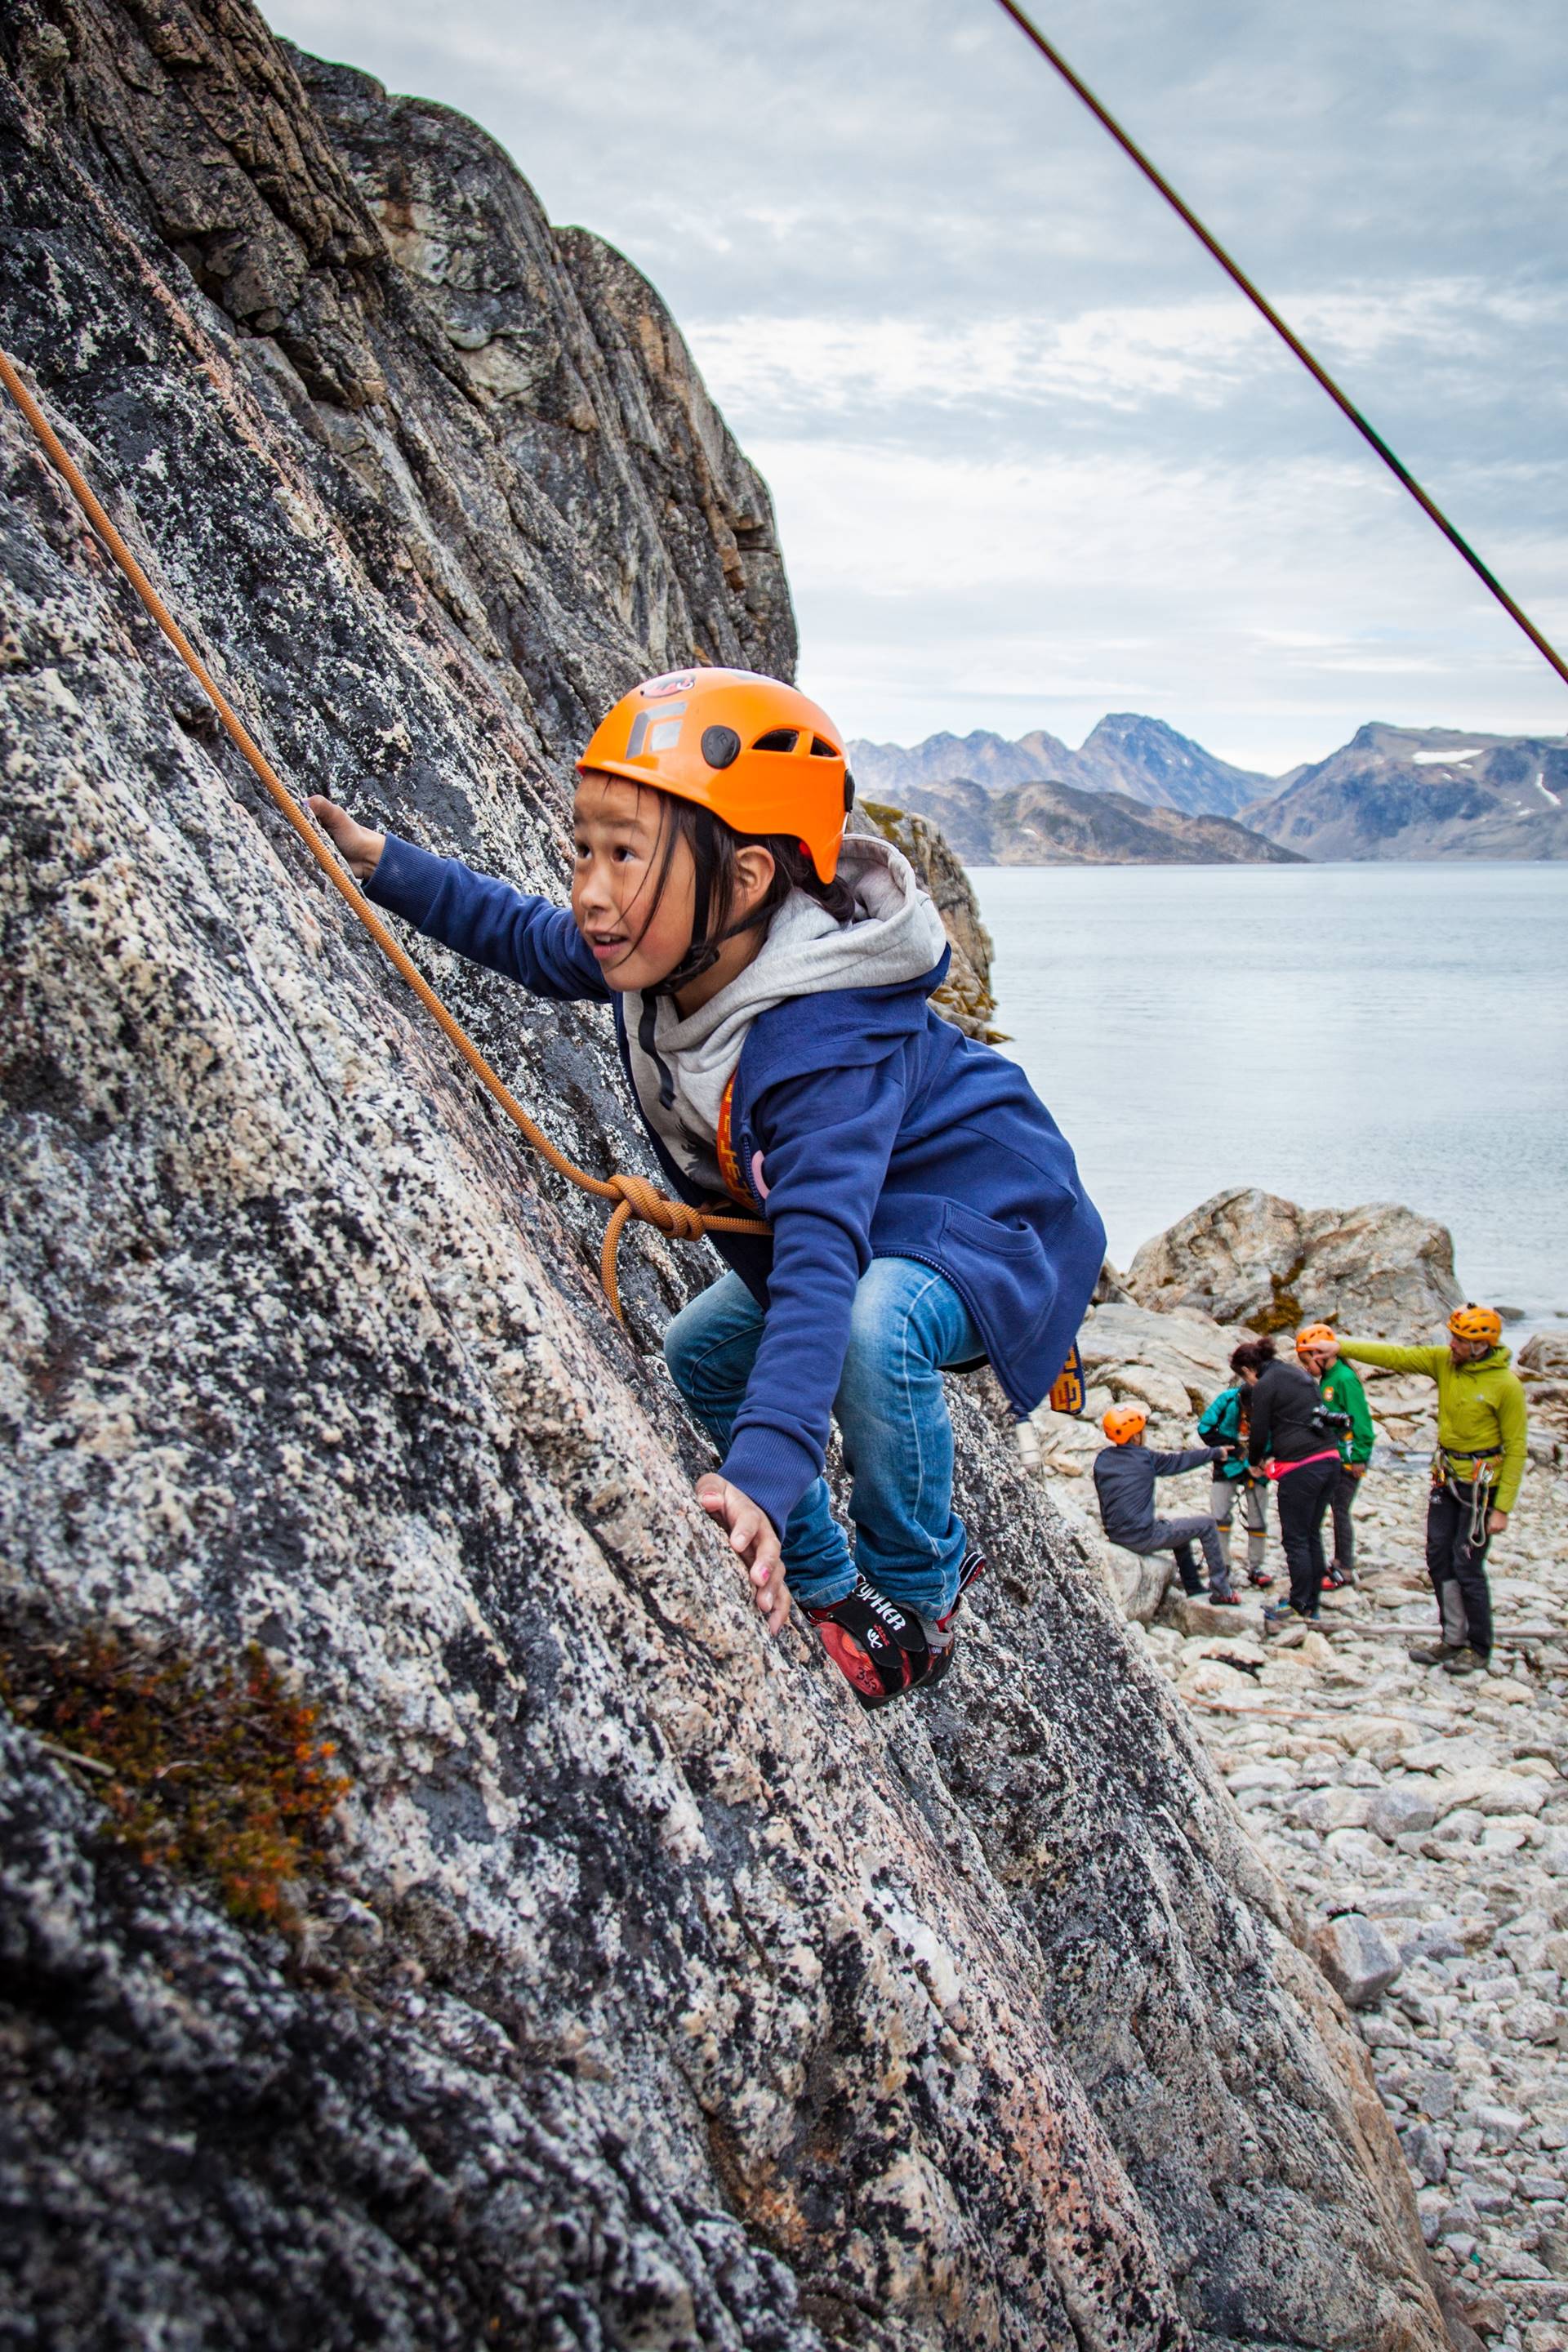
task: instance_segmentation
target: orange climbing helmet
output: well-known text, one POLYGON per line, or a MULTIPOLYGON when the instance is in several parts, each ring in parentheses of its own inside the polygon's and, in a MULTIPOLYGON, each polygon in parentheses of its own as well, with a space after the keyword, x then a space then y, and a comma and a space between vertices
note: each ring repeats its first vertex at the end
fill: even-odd
POLYGON ((1296 1334, 1295 1349, 1299 1357, 1312 1349, 1334 1348, 1337 1344, 1336 1336, 1331 1327, 1321 1321, 1303 1326, 1296 1334))
POLYGON ((1126 1404, 1110 1406, 1102 1416, 1101 1426, 1107 1437, 1113 1445, 1126 1444, 1142 1433, 1147 1425, 1147 1413, 1140 1408, 1126 1404))
POLYGON ((1467 1341, 1483 1341, 1494 1347, 1500 1341, 1502 1328, 1501 1318, 1494 1309, 1468 1303, 1454 1310, 1448 1319, 1448 1330, 1453 1337, 1467 1341))
POLYGON ((641 783, 703 806, 740 835, 792 835, 800 840, 822 882, 833 880, 854 784, 847 773, 842 735, 823 709, 793 687, 760 675, 733 669, 698 667, 647 679, 619 699, 596 730, 576 765, 579 772, 599 772, 641 783))

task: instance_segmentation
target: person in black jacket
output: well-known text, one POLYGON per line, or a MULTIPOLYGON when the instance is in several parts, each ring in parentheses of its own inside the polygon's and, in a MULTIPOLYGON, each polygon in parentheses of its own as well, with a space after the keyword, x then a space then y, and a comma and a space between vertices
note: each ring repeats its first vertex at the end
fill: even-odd
POLYGON ((1095 1459, 1092 1468, 1103 1528, 1109 1540, 1142 1557, 1167 1549, 1173 1551, 1184 1592, 1194 1595, 1203 1590, 1192 1548, 1194 1540, 1202 1546, 1210 1574, 1208 1599, 1221 1605, 1240 1605, 1230 1584, 1228 1564, 1214 1517, 1199 1513, 1163 1521, 1154 1515, 1155 1479, 1208 1465, 1222 1457, 1227 1449, 1205 1446, 1178 1453, 1153 1453, 1142 1443, 1147 1416, 1135 1405, 1112 1406, 1102 1417, 1102 1427, 1110 1443, 1095 1459))
POLYGON ((1322 1402, 1316 1383, 1298 1364, 1279 1360, 1272 1341, 1266 1339, 1242 1345, 1231 1360, 1248 1387, 1248 1460, 1252 1469, 1265 1469, 1277 1483, 1280 1538, 1289 1576, 1289 1601, 1265 1611, 1265 1622, 1276 1630, 1300 1618, 1316 1622, 1327 1568, 1321 1528, 1340 1470, 1338 1442, 1324 1423, 1322 1402))

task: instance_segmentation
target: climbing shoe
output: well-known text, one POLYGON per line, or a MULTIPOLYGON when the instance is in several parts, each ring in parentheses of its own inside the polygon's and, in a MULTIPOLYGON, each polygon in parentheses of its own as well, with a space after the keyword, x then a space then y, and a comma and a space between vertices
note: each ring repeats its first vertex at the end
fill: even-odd
POLYGON ((1248 1580, 1254 1588, 1264 1589, 1271 1588, 1275 1580, 1272 1572, 1260 1568, 1247 1570, 1248 1580))
POLYGON ((948 1611, 934 1622, 938 1632, 945 1636, 949 1634, 966 1591, 985 1572, 987 1562, 984 1556, 976 1547, 969 1546, 961 1563, 956 1594, 948 1611))
POLYGON ((1407 1654, 1410 1661, 1423 1665, 1447 1665, 1449 1661, 1462 1654, 1466 1645, 1440 1643, 1422 1647, 1413 1647, 1407 1654))
POLYGON ((1217 1591, 1211 1589, 1205 1597, 1211 1605, 1226 1607, 1241 1605, 1241 1598, 1233 1589, 1217 1591))
POLYGON ((1489 1656, 1467 1645, 1454 1651, 1443 1661, 1444 1670, 1451 1675, 1463 1676, 1489 1671, 1489 1656))
POLYGON ((984 1555, 973 1546, 967 1549, 961 1564, 957 1592, 950 1608, 942 1616, 926 1624, 931 1649, 931 1664, 925 1679, 929 1685, 938 1681, 949 1671, 956 1645, 955 1620, 967 1590, 985 1570, 987 1564, 984 1555))
POLYGON ((953 1639, 912 1611, 897 1604, 858 1574, 852 1592, 834 1603, 806 1608, 805 1613, 816 1626, 827 1652, 866 1708, 880 1707, 946 1670, 953 1639))
POLYGON ((1322 1590, 1334 1591, 1348 1587, 1352 1581, 1350 1575, 1337 1564, 1333 1564, 1325 1571, 1322 1580, 1322 1590))

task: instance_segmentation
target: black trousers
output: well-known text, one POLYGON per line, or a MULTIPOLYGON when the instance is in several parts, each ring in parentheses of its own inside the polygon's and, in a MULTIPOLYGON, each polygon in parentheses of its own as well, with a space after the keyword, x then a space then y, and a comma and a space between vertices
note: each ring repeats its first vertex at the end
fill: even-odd
POLYGON ((1470 1541, 1474 1492, 1472 1486, 1455 1481, 1433 1487, 1429 1500, 1426 1544, 1427 1568, 1438 1605, 1443 1641, 1452 1643, 1460 1630, 1458 1620, 1462 1611, 1463 1633, 1470 1646, 1483 1656, 1489 1655, 1493 1638, 1490 1594, 1485 1566, 1489 1539, 1486 1530, 1486 1513, 1481 1513, 1479 1540, 1470 1541), (1459 1609, 1455 1609, 1456 1587, 1459 1609))
POLYGON ((1342 1467, 1335 1479, 1331 1496, 1333 1538, 1332 1557, 1334 1564, 1348 1575, 1354 1570, 1354 1541, 1352 1513, 1360 1482, 1350 1475, 1348 1468, 1342 1467))
POLYGON ((1289 1606, 1302 1615, 1317 1614, 1326 1566, 1322 1539, 1322 1524, 1342 1465, 1335 1458, 1291 1468, 1282 1465, 1277 1486, 1280 1541, 1289 1573, 1289 1606))

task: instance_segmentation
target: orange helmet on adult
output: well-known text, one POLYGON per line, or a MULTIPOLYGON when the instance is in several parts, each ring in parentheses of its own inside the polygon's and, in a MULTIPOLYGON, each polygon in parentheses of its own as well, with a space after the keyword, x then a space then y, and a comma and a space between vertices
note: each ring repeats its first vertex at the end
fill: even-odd
POLYGON ((1295 1340, 1295 1349, 1299 1357, 1312 1349, 1333 1348, 1337 1345, 1336 1336, 1331 1327, 1324 1323, 1319 1322, 1304 1326, 1298 1331, 1295 1340))
POLYGON ((1147 1412, 1139 1408, 1125 1403, 1110 1407, 1102 1416, 1102 1429, 1113 1446, 1124 1444, 1142 1433, 1147 1424, 1147 1412))
POLYGON ((833 879, 854 785, 846 772, 842 736, 826 712, 795 688, 761 675, 733 669, 696 667, 646 680, 621 698, 599 725, 576 765, 580 773, 595 771, 645 784, 706 808, 741 835, 793 835, 803 843, 822 882, 833 879))
POLYGON ((1465 1341, 1483 1341, 1494 1346, 1500 1342, 1502 1330, 1501 1318, 1494 1309, 1468 1303, 1451 1312, 1447 1328, 1452 1336, 1465 1341))

